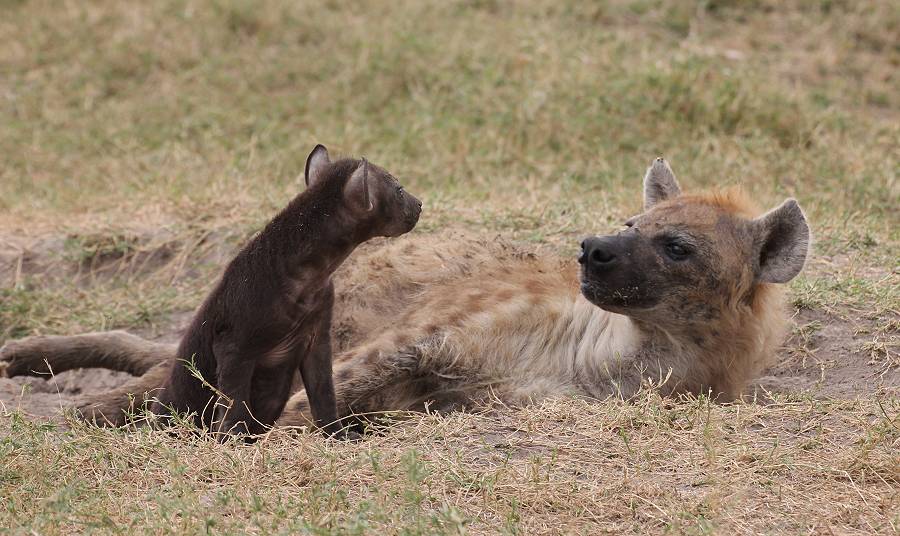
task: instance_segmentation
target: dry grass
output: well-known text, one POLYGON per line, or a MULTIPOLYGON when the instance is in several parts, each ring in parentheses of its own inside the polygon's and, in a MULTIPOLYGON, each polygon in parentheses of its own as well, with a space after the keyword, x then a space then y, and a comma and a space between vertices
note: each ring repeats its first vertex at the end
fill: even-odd
MULTIPOLYGON (((823 315, 798 328, 791 359, 815 358, 817 334, 833 317, 858 323, 865 340, 856 346, 881 374, 898 374, 900 109, 900 14, 890 2, 827 0, 753 1, 611 0, 596 3, 486 0, 432 2, 370 0, 362 4, 227 0, 166 0, 158 2, 0 0, 0 340, 36 333, 68 333, 112 327, 167 333, 173 315, 194 308, 227 254, 298 190, 296 177, 312 144, 367 157, 391 170, 427 203, 418 232, 453 226, 538 242, 549 250, 571 252, 579 234, 606 231, 638 210, 640 174, 651 157, 664 153, 687 187, 741 184, 766 206, 795 195, 812 219, 817 244, 811 268, 792 284, 794 306, 823 315)), ((70 422, 70 429, 26 419, 11 406, 0 418, 0 532, 49 534, 77 532, 220 533, 579 533, 900 533, 898 398, 866 391, 855 401, 779 395, 773 403, 724 406, 701 400, 667 401, 648 395, 635 403, 554 400, 529 408, 411 417, 358 444, 324 442, 316 436, 278 432, 255 446, 220 445, 204 438, 98 429, 70 422)))
POLYGON ((4 488, 18 491, 4 500, 7 519, 27 533, 62 534, 93 529, 114 533, 272 533, 357 534, 382 532, 410 534, 664 533, 803 533, 870 534, 900 529, 897 456, 900 439, 897 402, 848 402, 785 398, 768 405, 716 405, 705 399, 662 400, 649 393, 634 403, 551 400, 526 409, 499 409, 476 414, 418 415, 391 425, 385 432, 355 444, 322 440, 318 436, 277 431, 253 446, 223 445, 204 437, 172 437, 159 431, 124 432, 99 429, 76 423, 66 433, 11 415, 3 423, 4 488))

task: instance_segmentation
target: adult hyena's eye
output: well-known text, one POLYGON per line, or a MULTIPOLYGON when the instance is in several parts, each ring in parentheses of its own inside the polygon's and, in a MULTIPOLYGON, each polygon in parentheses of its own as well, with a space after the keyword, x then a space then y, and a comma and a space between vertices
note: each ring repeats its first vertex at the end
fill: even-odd
POLYGON ((671 242, 665 245, 665 250, 668 256, 674 260, 682 260, 686 258, 690 255, 690 250, 685 246, 676 242, 671 242))

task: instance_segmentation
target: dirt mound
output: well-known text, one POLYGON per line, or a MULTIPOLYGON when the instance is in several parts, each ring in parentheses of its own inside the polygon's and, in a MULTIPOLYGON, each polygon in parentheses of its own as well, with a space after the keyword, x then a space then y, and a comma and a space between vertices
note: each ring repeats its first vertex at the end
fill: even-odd
POLYGON ((895 341, 900 335, 900 322, 888 322, 889 330, 883 332, 874 321, 865 318, 847 319, 814 310, 803 310, 794 318, 795 328, 778 357, 778 362, 756 383, 763 389, 775 392, 801 392, 819 396, 850 399, 873 396, 882 393, 900 395, 900 365, 897 361, 896 351, 889 343, 879 343, 878 340, 895 341))
POLYGON ((130 377, 127 373, 98 369, 81 369, 64 372, 47 378, 35 377, 0 378, 0 404, 5 405, 5 410, 22 409, 25 413, 39 417, 53 417, 58 415, 63 408, 71 407, 79 395, 89 392, 100 392, 111 389, 125 382, 130 377))

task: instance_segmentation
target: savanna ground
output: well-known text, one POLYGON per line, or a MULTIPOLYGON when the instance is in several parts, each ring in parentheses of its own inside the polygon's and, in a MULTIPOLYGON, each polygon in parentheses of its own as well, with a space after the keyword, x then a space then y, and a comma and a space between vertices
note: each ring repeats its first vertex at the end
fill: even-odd
POLYGON ((574 255, 579 235, 607 232, 640 209, 640 176, 652 157, 665 154, 688 189, 741 184, 768 207, 796 195, 811 220, 817 243, 806 272, 790 284, 794 332, 747 402, 725 405, 703 399, 663 400, 648 392, 632 403, 553 400, 534 406, 404 418, 358 444, 278 431, 253 446, 217 443, 207 438, 94 428, 58 414, 78 394, 122 382, 122 375, 76 370, 55 379, 0 379, 0 531, 16 534, 121 533, 510 533, 867 534, 900 532, 900 191, 900 10, 894 2, 823 0, 524 2, 495 1, 320 3, 167 0, 158 2, 0 0, 0 339, 121 327, 152 337, 174 339, 229 254, 298 190, 297 176, 314 142, 385 165, 426 202, 418 233, 449 229, 514 238, 545 252, 574 255))

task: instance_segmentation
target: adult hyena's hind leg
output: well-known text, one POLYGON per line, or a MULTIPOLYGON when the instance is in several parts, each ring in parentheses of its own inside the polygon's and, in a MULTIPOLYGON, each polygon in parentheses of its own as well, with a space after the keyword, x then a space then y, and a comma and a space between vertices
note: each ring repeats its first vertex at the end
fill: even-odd
MULTIPOLYGON (((388 412, 424 409, 426 402, 434 402, 433 409, 460 409, 468 398, 462 393, 467 383, 473 377, 454 374, 440 366, 436 366, 441 360, 435 360, 435 343, 439 337, 431 337, 417 344, 392 349, 383 347, 379 351, 370 347, 349 352, 336 358, 334 376, 337 413, 344 426, 355 427, 363 422, 388 412)), ((277 424, 281 426, 310 426, 312 421, 308 400, 305 391, 299 391, 290 398, 277 424)))
MULTIPOLYGON (((402 397, 402 393, 397 392, 399 386, 412 378, 418 368, 420 356, 413 347, 385 354, 372 350, 351 351, 350 355, 339 356, 335 361, 334 378, 338 418, 394 409, 400 409, 395 404, 387 405, 381 402, 385 396, 402 397)), ((301 390, 292 396, 288 401, 277 424, 281 426, 310 426, 313 422, 306 392, 301 390)))
POLYGON ((152 342, 123 331, 110 331, 90 333, 72 336, 38 336, 7 342, 0 350, 0 374, 10 377, 26 375, 42 375, 74 369, 95 367, 127 372, 136 376, 140 376, 158 364, 175 357, 176 345, 152 342))

